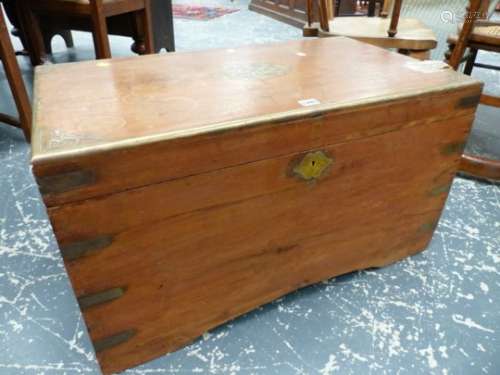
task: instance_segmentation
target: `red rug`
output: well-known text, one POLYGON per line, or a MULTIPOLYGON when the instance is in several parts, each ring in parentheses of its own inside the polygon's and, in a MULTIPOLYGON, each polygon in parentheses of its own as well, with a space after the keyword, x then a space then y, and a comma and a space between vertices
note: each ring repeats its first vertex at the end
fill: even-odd
POLYGON ((185 19, 206 21, 239 11, 239 9, 234 8, 214 7, 210 7, 198 5, 173 4, 173 13, 175 18, 180 18, 185 19))

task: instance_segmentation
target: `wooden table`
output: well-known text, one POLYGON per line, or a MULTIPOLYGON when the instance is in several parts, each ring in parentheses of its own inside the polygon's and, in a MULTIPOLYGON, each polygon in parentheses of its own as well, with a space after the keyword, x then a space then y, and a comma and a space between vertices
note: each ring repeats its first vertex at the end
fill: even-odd
MULTIPOLYGON (((170 52, 175 51, 175 46, 172 7, 172 0, 151 0, 154 43, 155 51, 158 52, 163 48, 170 52)), ((50 52, 50 41, 54 35, 62 34, 63 38, 68 36, 63 27, 57 27, 52 20, 42 18, 40 21, 44 35, 45 45, 45 50, 50 52), (49 25, 54 25, 51 27, 46 27, 49 25)), ((133 35, 132 27, 127 16, 120 16, 112 17, 109 27, 110 34, 127 35, 133 35)), ((16 13, 15 0, 3 0, 8 17, 11 23, 20 30, 21 26, 16 13)), ((133 42, 132 49, 137 50, 133 42)), ((24 34, 21 29, 21 40, 24 34)), ((27 50, 27 47, 23 40, 23 44, 27 50)))

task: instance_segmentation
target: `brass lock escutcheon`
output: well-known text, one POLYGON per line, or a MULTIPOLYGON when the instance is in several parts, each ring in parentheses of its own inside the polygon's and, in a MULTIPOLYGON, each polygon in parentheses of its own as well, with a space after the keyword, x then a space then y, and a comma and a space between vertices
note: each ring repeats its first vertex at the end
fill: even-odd
POLYGON ((307 181, 316 180, 322 177, 330 168, 333 163, 333 158, 329 157, 325 151, 319 150, 320 151, 309 152, 301 159, 298 162, 292 169, 294 175, 302 179, 307 181))

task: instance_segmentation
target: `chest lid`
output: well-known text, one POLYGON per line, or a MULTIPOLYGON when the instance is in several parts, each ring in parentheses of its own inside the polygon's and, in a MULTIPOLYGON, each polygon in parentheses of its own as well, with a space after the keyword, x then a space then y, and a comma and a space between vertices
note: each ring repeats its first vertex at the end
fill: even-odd
MULTIPOLYGON (((82 199, 222 167, 228 161, 222 155, 234 152, 234 164, 238 154, 238 148, 229 148, 214 141, 221 134, 234 134, 234 141, 243 142, 236 136, 243 131, 274 124, 286 125, 303 118, 317 118, 326 113, 473 87, 479 92, 480 83, 435 63, 422 62, 346 38, 328 38, 316 40, 302 40, 277 44, 187 53, 178 53, 44 66, 36 69, 34 103, 33 169, 49 205, 82 199), (201 148, 188 158, 180 151, 201 144, 210 151, 208 156, 201 148), (187 166, 211 158, 210 165, 196 169, 187 166), (131 158, 141 161, 134 167, 127 161, 131 158), (97 181, 108 179, 105 190, 97 181)), ((243 162, 274 156, 261 151, 243 162)), ((265 143, 267 138, 263 135, 248 141, 265 143)))

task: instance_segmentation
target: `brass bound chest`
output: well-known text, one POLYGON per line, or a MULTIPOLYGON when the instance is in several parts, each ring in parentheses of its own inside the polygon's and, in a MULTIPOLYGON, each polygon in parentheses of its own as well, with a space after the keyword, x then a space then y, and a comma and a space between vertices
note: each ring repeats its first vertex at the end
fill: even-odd
POLYGON ((33 169, 102 369, 106 373, 123 370, 184 346, 207 330, 296 289, 349 271, 388 264, 425 248, 438 221, 471 126, 482 87, 479 82, 450 70, 341 37, 241 48, 45 66, 36 70, 33 154, 33 169))

